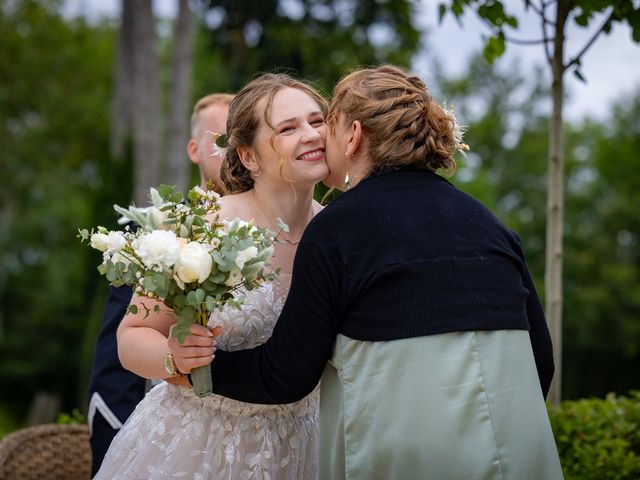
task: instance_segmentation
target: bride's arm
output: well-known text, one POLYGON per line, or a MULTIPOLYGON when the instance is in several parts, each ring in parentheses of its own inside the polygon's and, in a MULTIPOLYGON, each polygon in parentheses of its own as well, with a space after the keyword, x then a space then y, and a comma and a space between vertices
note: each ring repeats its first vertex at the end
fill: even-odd
POLYGON ((165 378, 169 376, 164 366, 164 355, 170 352, 167 341, 170 328, 176 321, 173 313, 161 302, 134 294, 130 304, 138 306, 137 314, 126 313, 117 331, 117 338, 118 354, 123 367, 144 378, 165 378), (161 309, 158 313, 151 311, 145 319, 146 312, 144 307, 153 310, 155 305, 160 305, 161 309))

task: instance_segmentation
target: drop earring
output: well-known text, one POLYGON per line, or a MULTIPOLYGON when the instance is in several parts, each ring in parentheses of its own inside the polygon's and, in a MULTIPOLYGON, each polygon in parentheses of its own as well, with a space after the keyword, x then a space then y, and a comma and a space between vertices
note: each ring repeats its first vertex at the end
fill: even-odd
POLYGON ((346 174, 344 180, 345 187, 345 191, 349 190, 351 187, 350 179, 348 171, 348 152, 345 152, 345 156, 346 170, 346 174))

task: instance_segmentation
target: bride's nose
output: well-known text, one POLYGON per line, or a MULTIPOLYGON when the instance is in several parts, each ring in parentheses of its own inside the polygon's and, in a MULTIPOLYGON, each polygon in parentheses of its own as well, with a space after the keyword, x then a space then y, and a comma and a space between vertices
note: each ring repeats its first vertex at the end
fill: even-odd
POLYGON ((308 123, 305 123, 304 130, 301 141, 307 143, 318 139, 323 137, 322 136, 319 130, 308 123))

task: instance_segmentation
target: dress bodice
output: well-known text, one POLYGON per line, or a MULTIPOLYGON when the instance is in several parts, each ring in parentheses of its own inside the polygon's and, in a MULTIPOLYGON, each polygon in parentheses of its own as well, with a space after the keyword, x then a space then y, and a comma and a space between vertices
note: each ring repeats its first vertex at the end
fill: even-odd
POLYGON ((242 293, 245 297, 239 308, 226 307, 220 311, 214 311, 211 315, 208 323, 209 327, 222 326, 222 331, 216 339, 217 347, 223 350, 232 351, 252 348, 266 342, 271 335, 283 307, 290 284, 291 274, 281 274, 276 281, 266 283, 258 288, 242 293))
MULTIPOLYGON (((318 390, 298 402, 281 405, 266 405, 245 403, 215 394, 198 398, 192 389, 167 383, 162 383, 152 389, 138 406, 121 431, 114 439, 96 479, 147 479, 158 480, 177 477, 184 478, 233 480, 238 479, 254 480, 270 478, 287 480, 316 479, 318 468, 317 457, 319 422, 318 415, 318 390)), ((285 275, 246 293, 240 308, 225 308, 212 314, 209 320, 209 326, 222 326, 223 330, 217 339, 217 346, 228 351, 251 348, 263 343, 270 337, 283 307, 290 283, 290 275, 285 275)))

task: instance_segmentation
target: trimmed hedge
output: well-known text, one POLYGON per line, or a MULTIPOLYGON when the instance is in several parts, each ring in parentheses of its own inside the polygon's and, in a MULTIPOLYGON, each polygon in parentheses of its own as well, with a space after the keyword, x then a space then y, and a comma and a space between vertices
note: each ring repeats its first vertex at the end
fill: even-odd
POLYGON ((628 397, 610 394, 604 399, 589 399, 565 401, 558 406, 549 406, 549 415, 557 446, 564 474, 566 480, 605 480, 640 479, 640 392, 631 392, 628 397))

